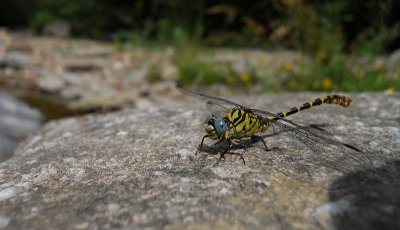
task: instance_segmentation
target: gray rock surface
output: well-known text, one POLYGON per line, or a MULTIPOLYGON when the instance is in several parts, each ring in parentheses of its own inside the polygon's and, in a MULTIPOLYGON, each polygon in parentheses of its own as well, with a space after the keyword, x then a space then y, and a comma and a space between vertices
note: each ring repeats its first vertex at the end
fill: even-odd
MULTIPOLYGON (((132 50, 120 51, 116 50, 113 44, 85 40, 48 38, 50 37, 17 36, 9 38, 0 29, 0 83, 10 91, 17 91, 21 95, 28 96, 33 92, 43 97, 51 95, 51 99, 56 105, 61 105, 72 113, 84 113, 102 110, 111 110, 157 104, 158 101, 145 96, 149 103, 143 103, 142 95, 156 95, 156 99, 161 97, 153 86, 157 83, 167 84, 177 78, 177 68, 173 61, 175 53, 175 48, 167 47, 163 50, 144 49, 140 48, 132 50)), ((61 31, 55 31, 59 22, 49 23, 50 33, 62 38, 66 25, 60 27, 61 31)))
MULTIPOLYGON (((272 152, 265 152, 259 142, 245 150, 241 149, 233 150, 233 154, 245 152, 246 165, 242 163, 237 155, 229 154, 224 162, 216 163, 218 155, 202 152, 195 155, 199 143, 204 133, 201 127, 205 112, 203 104, 190 99, 178 102, 174 106, 154 108, 146 110, 126 110, 105 115, 91 115, 54 121, 50 122, 36 135, 19 147, 14 157, 0 164, 0 227, 10 229, 162 229, 345 229, 399 228, 400 199, 398 192, 400 188, 399 173, 400 126, 399 122, 400 106, 400 94, 352 94, 354 101, 351 107, 325 106, 302 112, 293 116, 293 120, 308 123, 325 124, 324 129, 361 149, 373 157, 373 165, 367 165, 359 170, 338 171, 315 165, 303 166, 292 157, 308 151, 307 147, 282 134, 269 136, 265 139, 269 146, 281 148, 272 152)), ((238 102, 276 112, 320 95, 314 94, 279 94, 236 98, 238 102)), ((206 141, 207 146, 213 142, 206 141)))
POLYGON ((0 90, 0 162, 5 160, 10 157, 13 153, 19 142, 23 140, 30 135, 36 132, 39 128, 41 124, 42 117, 39 111, 30 107, 23 102, 12 96, 0 90))
POLYGON ((0 60, 0 65, 6 67, 10 67, 16 69, 20 69, 25 68, 30 65, 34 64, 31 54, 27 52, 15 51, 11 51, 7 53, 4 58, 0 60))

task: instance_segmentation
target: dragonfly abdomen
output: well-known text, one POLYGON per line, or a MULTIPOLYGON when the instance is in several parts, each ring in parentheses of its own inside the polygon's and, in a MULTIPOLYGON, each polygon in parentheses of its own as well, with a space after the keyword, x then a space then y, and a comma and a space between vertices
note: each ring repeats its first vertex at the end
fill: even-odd
MULTIPOLYGON (((286 117, 288 116, 296 113, 303 110, 308 109, 314 106, 318 106, 325 103, 326 104, 335 104, 346 107, 349 106, 352 101, 352 99, 348 97, 339 95, 328 95, 323 97, 312 100, 296 107, 294 107, 288 110, 278 113, 277 116, 282 117, 286 117)), ((277 118, 272 119, 277 121, 277 118)))

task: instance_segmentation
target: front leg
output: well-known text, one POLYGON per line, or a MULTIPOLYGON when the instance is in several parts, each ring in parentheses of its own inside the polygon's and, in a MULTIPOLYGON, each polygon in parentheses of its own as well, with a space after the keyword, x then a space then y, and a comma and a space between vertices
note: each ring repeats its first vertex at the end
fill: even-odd
POLYGON ((203 135, 202 141, 201 141, 199 149, 201 150, 203 145, 204 139, 208 137, 209 137, 209 135, 205 135, 204 137, 203 135))
POLYGON ((196 156, 200 150, 201 151, 203 144, 205 138, 209 137, 209 135, 205 135, 205 137, 204 135, 200 144, 199 148, 195 153, 196 156))

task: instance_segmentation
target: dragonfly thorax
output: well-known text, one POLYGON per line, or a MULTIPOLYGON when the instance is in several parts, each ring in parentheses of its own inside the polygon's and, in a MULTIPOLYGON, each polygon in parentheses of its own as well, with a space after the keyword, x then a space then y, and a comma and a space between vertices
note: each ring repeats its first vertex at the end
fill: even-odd
POLYGON ((211 114, 208 114, 203 125, 203 127, 207 133, 209 137, 210 138, 216 140, 216 139, 220 139, 226 132, 228 127, 227 123, 224 118, 217 117, 211 114))

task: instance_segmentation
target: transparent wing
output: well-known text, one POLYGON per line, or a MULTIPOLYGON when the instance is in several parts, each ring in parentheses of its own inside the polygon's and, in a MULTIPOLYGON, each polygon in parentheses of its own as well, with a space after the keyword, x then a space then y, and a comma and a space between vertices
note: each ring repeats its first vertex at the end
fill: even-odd
POLYGON ((216 116, 221 117, 228 112, 230 108, 225 107, 218 104, 213 103, 209 102, 206 102, 206 107, 207 111, 208 111, 212 114, 216 116))
POLYGON ((296 127, 290 126, 281 121, 271 122, 271 126, 274 131, 280 134, 286 135, 290 137, 290 139, 295 141, 308 148, 300 151, 291 151, 294 155, 290 157, 294 161, 307 165, 318 165, 334 169, 342 172, 346 172, 350 170, 371 167, 372 162, 367 154, 355 147, 323 135, 323 133, 315 133, 318 131, 309 126, 298 126, 296 127))
POLYGON ((256 109, 249 109, 252 111, 257 114, 262 115, 260 116, 267 117, 264 119, 269 120, 276 118, 275 119, 275 120, 279 120, 283 122, 288 126, 300 128, 305 127, 291 120, 278 116, 274 113, 268 111, 256 109))
POLYGON ((206 102, 209 104, 214 104, 221 107, 225 108, 230 107, 236 107, 234 106, 244 107, 242 106, 226 99, 209 96, 201 93, 196 92, 186 89, 179 85, 178 85, 175 87, 183 93, 198 99, 206 102))
POLYGON ((278 117, 274 114, 267 111, 255 109, 251 109, 253 112, 265 117, 265 120, 270 123, 271 128, 275 134, 281 134, 289 136, 291 140, 297 141, 302 145, 308 148, 304 151, 292 151, 297 155, 290 158, 293 159, 292 160, 303 164, 324 166, 344 172, 352 169, 370 167, 372 162, 368 155, 354 146, 341 142, 332 138, 332 135, 325 130, 319 127, 302 125, 286 118, 278 117))
POLYGON ((209 96, 201 93, 196 92, 186 89, 179 85, 175 87, 183 93, 198 99, 204 101, 209 105, 213 105, 218 106, 225 109, 226 110, 233 107, 239 107, 248 109, 254 112, 265 116, 266 115, 273 117, 279 120, 283 120, 295 126, 298 124, 295 124, 295 123, 283 118, 278 116, 274 113, 262 110, 255 109, 251 109, 234 102, 227 100, 227 99, 209 96))

